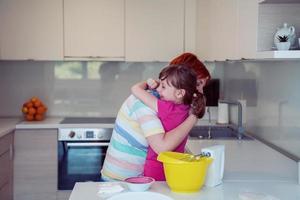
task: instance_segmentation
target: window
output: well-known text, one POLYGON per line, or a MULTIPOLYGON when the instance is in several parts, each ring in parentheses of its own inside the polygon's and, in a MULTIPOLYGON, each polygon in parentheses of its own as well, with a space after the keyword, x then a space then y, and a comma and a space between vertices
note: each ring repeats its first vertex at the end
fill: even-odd
POLYGON ((65 80, 78 80, 89 79, 93 80, 100 79, 100 75, 99 73, 101 66, 104 62, 58 62, 60 63, 56 63, 54 71, 55 71, 55 77, 56 79, 65 80))

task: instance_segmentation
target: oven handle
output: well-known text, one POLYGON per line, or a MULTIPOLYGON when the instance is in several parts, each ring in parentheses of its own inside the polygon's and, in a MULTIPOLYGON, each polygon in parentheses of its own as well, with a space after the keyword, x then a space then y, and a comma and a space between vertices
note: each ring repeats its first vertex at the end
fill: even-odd
POLYGON ((93 146, 91 147, 98 146, 102 147, 109 146, 109 143, 107 142, 100 142, 92 143, 86 142, 84 143, 67 143, 67 146, 70 147, 88 147, 93 146))

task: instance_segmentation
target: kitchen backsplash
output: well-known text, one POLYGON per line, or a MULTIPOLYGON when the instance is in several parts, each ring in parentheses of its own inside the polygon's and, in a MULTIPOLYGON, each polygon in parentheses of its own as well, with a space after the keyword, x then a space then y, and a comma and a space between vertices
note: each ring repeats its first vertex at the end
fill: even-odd
MULTIPOLYGON (((15 116, 21 116, 21 105, 32 96, 39 96, 48 106, 48 116, 87 116, 92 117, 115 116, 125 98, 130 94, 130 86, 136 82, 152 77, 157 77, 159 72, 167 63, 158 63, 154 62, 148 63, 104 62, 76 62, 30 61, 0 61, 0 88, 1 94, 0 117, 15 116)), ((245 99, 247 104, 246 115, 246 126, 248 131, 300 157, 300 136, 299 132, 300 110, 300 94, 299 90, 300 80, 300 61, 232 61, 224 62, 205 63, 214 78, 220 79, 220 98, 233 100, 240 99, 245 99)), ((212 107, 212 118, 217 119, 217 107, 212 107)), ((232 121, 236 121, 234 114, 232 121)))
MULTIPOLYGON (((0 116, 21 116, 21 107, 24 102, 32 96, 37 96, 41 98, 49 108, 47 114, 49 116, 86 116, 90 117, 115 116, 124 100, 130 93, 130 87, 137 82, 152 77, 157 78, 160 71, 168 63, 156 62, 145 63, 107 62, 77 62, 29 61, 0 61, 0 88, 1 94, 0 116)), ((224 75, 212 66, 207 66, 214 77, 219 78, 224 75)))

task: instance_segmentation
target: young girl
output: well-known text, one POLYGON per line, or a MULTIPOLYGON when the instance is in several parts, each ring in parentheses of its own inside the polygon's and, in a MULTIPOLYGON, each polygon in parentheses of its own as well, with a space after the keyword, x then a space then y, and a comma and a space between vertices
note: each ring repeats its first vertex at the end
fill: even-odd
MULTIPOLYGON (((138 83, 132 87, 132 93, 145 104, 157 112, 157 114, 166 132, 175 128, 185 120, 188 116, 190 111, 199 118, 203 117, 205 110, 205 99, 202 93, 197 90, 197 77, 195 73, 187 67, 183 65, 169 65, 160 72, 159 77, 160 82, 159 84, 155 81, 151 81, 148 86, 146 82, 138 83), (147 88, 151 89, 156 88, 157 92, 159 93, 160 99, 158 99, 154 96, 146 91, 147 88)), ((165 180, 165 178, 162 163, 157 160, 157 153, 150 147, 149 147, 144 168, 144 175, 152 177, 159 181, 165 180)), ((177 152, 184 152, 185 145, 187 140, 187 135, 178 147, 173 150, 177 152)))

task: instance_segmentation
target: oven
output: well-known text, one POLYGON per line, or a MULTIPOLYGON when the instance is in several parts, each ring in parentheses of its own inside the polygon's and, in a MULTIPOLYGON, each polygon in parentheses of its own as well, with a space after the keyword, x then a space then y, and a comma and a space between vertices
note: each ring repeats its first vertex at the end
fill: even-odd
POLYGON ((113 128, 60 128, 58 132, 58 190, 72 190, 76 182, 97 181, 101 181, 101 176, 100 172, 103 165, 104 160, 111 136, 113 128))

